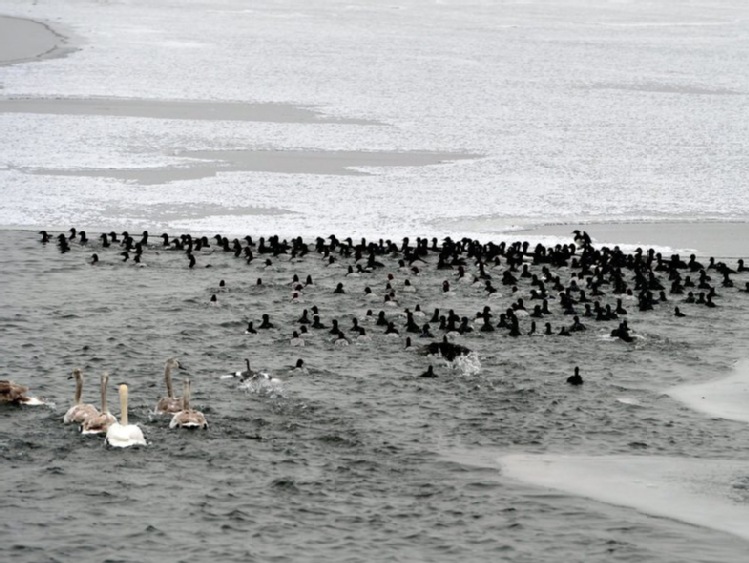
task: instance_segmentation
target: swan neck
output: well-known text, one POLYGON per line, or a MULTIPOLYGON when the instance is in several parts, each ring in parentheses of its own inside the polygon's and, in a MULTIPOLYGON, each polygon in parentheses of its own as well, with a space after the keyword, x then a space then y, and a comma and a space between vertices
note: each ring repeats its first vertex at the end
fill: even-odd
POLYGON ((171 399, 175 397, 174 396, 171 375, 171 365, 168 361, 165 368, 165 381, 167 389, 167 397, 171 399))
POLYGON ((83 384, 82 377, 77 371, 75 374, 76 387, 75 392, 74 403, 77 405, 81 404, 82 398, 82 388, 83 384))
POLYGON ((101 414, 107 414, 108 411, 107 406, 107 391, 108 377, 106 374, 102 376, 101 383, 101 414))
POLYGON ((190 410, 190 405, 191 383, 189 380, 186 380, 184 387, 183 399, 183 403, 182 410, 186 411, 190 410))
POLYGON ((127 385, 124 384, 120 386, 119 393, 120 397, 121 417, 121 426, 128 426, 128 414, 127 410, 128 404, 128 390, 127 385))

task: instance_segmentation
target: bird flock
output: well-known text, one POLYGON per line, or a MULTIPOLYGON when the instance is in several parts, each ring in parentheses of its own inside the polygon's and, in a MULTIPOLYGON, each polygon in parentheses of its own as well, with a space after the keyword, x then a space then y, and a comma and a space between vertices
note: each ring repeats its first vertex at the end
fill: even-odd
MULTIPOLYGON (((120 420, 118 421, 109 411, 107 403, 107 393, 109 374, 105 372, 101 377, 100 384, 101 400, 100 409, 90 403, 85 403, 82 398, 84 383, 83 371, 76 367, 68 379, 75 379, 75 390, 73 402, 63 416, 63 424, 77 424, 83 435, 104 435, 108 445, 119 448, 147 444, 143 431, 138 425, 128 423, 128 385, 123 383, 118 386, 120 402, 120 420)), ((189 378, 184 378, 183 397, 175 397, 173 392, 171 372, 174 368, 185 369, 176 358, 169 358, 165 365, 165 379, 167 396, 158 400, 153 411, 154 415, 171 415, 170 428, 206 429, 208 425, 204 414, 190 407, 191 382, 189 378)), ((0 382, 0 402, 22 405, 43 405, 44 401, 31 397, 27 397, 28 388, 6 380, 0 382)))
MULTIPOLYGON (((332 295, 355 295, 356 303, 368 308, 364 316, 351 311, 351 327, 342 326, 343 319, 323 319, 316 304, 305 308, 291 326, 277 326, 269 313, 263 313, 258 324, 249 319, 244 334, 255 335, 264 330, 288 330, 290 347, 304 348, 313 332, 326 332, 335 348, 371 341, 372 336, 397 340, 401 347, 452 362, 471 353, 470 340, 474 337, 575 337, 585 333, 591 322, 602 325, 610 337, 631 344, 639 337, 627 322, 625 303, 645 315, 660 308, 684 323, 696 307, 714 311, 723 299, 734 294, 749 294, 748 269, 741 258, 731 265, 711 258, 702 264, 693 253, 686 261, 678 254, 666 256, 652 249, 625 252, 618 247, 596 246, 586 232, 575 231, 570 242, 549 247, 524 241, 493 243, 470 239, 404 238, 400 241, 339 239, 334 235, 305 242, 302 237, 283 239, 276 235, 266 238, 189 235, 151 237, 147 231, 136 236, 112 231, 90 240, 85 231, 73 229, 53 236, 41 230, 41 244, 55 244, 61 253, 71 252, 73 244, 93 250, 88 261, 92 268, 100 265, 106 252, 114 256, 107 263, 142 267, 165 251, 184 255, 184 269, 208 268, 217 255, 226 255, 240 267, 259 266, 258 271, 268 271, 275 263, 288 262, 298 270, 284 287, 291 303, 304 303, 306 294, 316 285, 311 273, 302 271, 306 266, 336 273, 332 295), (430 314, 421 309, 420 298, 427 293, 424 280, 436 281, 430 292, 446 300, 457 294, 473 296, 484 303, 478 310, 458 312, 437 307, 430 314)), ((121 419, 118 423, 106 408, 107 374, 101 377, 101 409, 81 402, 82 373, 75 369, 71 377, 77 381, 75 399, 64 421, 80 424, 84 433, 106 433, 108 444, 121 447, 146 442, 138 426, 127 424, 127 385, 120 385, 121 419)), ((174 395, 170 372, 183 366, 173 357, 165 363, 166 396, 158 401, 154 413, 172 416, 170 428, 207 428, 205 417, 190 407, 191 381, 184 379, 182 398, 174 395)), ((26 395, 28 388, 10 381, 0 381, 0 400, 7 403, 35 404, 39 401, 26 395)), ((245 370, 231 374, 246 385, 273 379, 267 374, 251 370, 248 358, 245 370)), ((578 365, 566 382, 578 386, 584 382, 578 365)), ((431 362, 419 377, 438 377, 431 362)), ((209 301, 216 306, 219 297, 213 292, 209 301)), ((263 278, 258 276, 255 286, 264 287, 263 278)), ((304 360, 298 359, 296 367, 304 370, 304 360)))

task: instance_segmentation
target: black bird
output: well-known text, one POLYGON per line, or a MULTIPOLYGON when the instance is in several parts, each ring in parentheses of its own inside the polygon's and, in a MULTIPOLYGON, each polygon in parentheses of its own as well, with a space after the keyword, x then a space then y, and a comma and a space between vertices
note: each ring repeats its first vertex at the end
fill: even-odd
POLYGON ((458 356, 467 355, 471 352, 467 347, 449 342, 446 335, 441 342, 431 342, 426 348, 426 355, 440 355, 449 361, 454 361, 458 356))
POLYGON ((423 373, 418 377, 425 378, 435 378, 438 376, 434 373, 433 368, 433 367, 434 366, 430 365, 427 370, 427 371, 423 373))
POLYGON ((574 369, 575 373, 567 378, 566 382, 572 385, 581 385, 584 383, 583 379, 580 375, 579 372, 579 367, 576 366, 574 369))

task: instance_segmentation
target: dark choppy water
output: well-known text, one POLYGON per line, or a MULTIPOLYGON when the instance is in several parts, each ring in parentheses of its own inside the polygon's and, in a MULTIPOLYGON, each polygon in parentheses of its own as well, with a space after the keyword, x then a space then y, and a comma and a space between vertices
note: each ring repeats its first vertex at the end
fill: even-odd
MULTIPOLYGON (((520 338, 475 333, 458 339, 480 355, 480 372, 470 363, 457 370, 435 360, 438 379, 418 379, 431 359, 403 350, 404 333, 395 340, 369 324, 371 343, 334 347, 326 331, 311 331, 305 348, 290 348, 288 339, 302 310, 316 304, 326 325, 336 317, 347 332, 353 316, 381 308, 361 295, 365 284, 382 294, 388 271, 396 274, 396 290, 406 276, 386 259, 386 269, 359 279, 345 279, 346 296, 331 292, 346 270, 323 268, 317 254, 293 263, 279 258, 269 271, 219 251, 198 256, 198 268, 189 271, 184 254, 150 248, 144 256, 147 268, 120 263, 119 251, 98 249, 102 263, 93 268, 86 263, 92 249, 77 246, 64 255, 52 244, 41 246, 35 233, 6 231, 0 257, 2 376, 27 384, 56 407, 0 408, 0 455, 2 459, 4 508, 0 526, 5 561, 162 561, 166 560, 277 561, 745 561, 747 542, 723 533, 506 480, 490 460, 509 452, 635 455, 749 459, 749 435, 744 424, 696 414, 662 393, 672 385, 725 374, 745 352, 749 295, 721 289, 720 309, 686 308, 689 318, 676 322, 669 307, 642 314, 629 302, 629 325, 646 338, 631 344, 601 339, 615 324, 588 322, 589 331, 572 337, 520 338), (66 377, 78 365, 89 378, 84 398, 98 403, 98 376, 105 370, 130 385, 131 419, 141 425, 151 445, 140 449, 114 450, 60 422, 74 390, 66 377), (169 431, 167 419, 151 420, 150 411, 163 392, 163 363, 168 356, 180 357, 194 381, 194 405, 205 413, 212 427, 206 432, 169 431), (283 380, 283 393, 270 396, 241 390, 219 375, 243 368, 244 357, 283 380), (292 274, 312 274, 316 282, 299 304, 289 301, 292 274), (246 322, 259 322, 263 312, 269 312, 278 329, 245 336, 246 322), (563 381, 580 364, 587 384, 573 389, 563 381), (309 366, 309 375, 292 375, 290 368, 300 356, 309 366), (642 405, 636 409, 616 401, 618 397, 632 397, 642 405), (218 294, 218 307, 208 304, 211 293, 218 294)), ((449 276, 431 267, 414 279, 415 294, 399 293, 401 309, 419 304, 430 315, 435 306, 471 316, 488 303, 496 313, 509 305, 511 298, 487 299, 482 290, 455 284, 455 293, 446 300, 440 292, 441 281, 449 276)), ((554 328, 569 322, 552 305, 554 328)), ((112 384, 112 411, 119 412, 112 384)))

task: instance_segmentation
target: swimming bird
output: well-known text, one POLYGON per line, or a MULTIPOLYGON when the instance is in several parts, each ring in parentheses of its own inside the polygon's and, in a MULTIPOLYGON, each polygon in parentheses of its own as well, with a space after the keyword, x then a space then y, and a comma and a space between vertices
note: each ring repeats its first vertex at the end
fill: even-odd
POLYGON ((157 403, 154 410, 154 414, 172 414, 182 410, 182 398, 174 397, 171 375, 172 369, 185 369, 176 358, 169 358, 166 362, 164 375, 167 392, 167 396, 160 399, 157 403))
POLYGON ((443 357, 448 361, 453 361, 457 357, 463 355, 467 355, 471 352, 467 347, 449 342, 447 336, 443 336, 443 340, 440 342, 432 342, 425 348, 426 355, 439 355, 443 357))
POLYGON ((107 430, 106 437, 107 444, 114 447, 119 447, 123 448, 135 445, 146 445, 147 443, 141 429, 136 425, 132 424, 128 424, 128 388, 126 384, 121 384, 119 388, 120 404, 121 408, 120 421, 112 423, 107 430))
POLYGON ((258 373, 251 369, 249 359, 245 358, 246 369, 241 371, 231 372, 229 375, 240 378, 243 380, 247 379, 258 373))
POLYGON ((86 419, 82 426, 82 434, 96 434, 105 433, 111 425, 116 422, 116 418, 108 411, 107 402, 107 387, 109 376, 106 372, 101 376, 101 410, 96 416, 92 416, 86 419))
POLYGON ((299 358, 296 362, 294 367, 290 371, 291 374, 302 375, 308 375, 309 373, 304 363, 303 359, 299 358))
POLYGON ((262 394, 272 394, 278 391, 282 383, 280 379, 276 378, 265 372, 254 372, 252 376, 242 380, 239 385, 240 388, 249 391, 262 394))
POLYGON ((346 337, 340 329, 336 328, 335 332, 331 331, 334 335, 334 337, 332 341, 334 345, 338 347, 347 346, 350 344, 350 340, 346 337))
POLYGON ((208 425, 203 413, 190 408, 191 383, 189 378, 184 379, 183 402, 183 408, 180 412, 175 413, 169 425, 170 429, 178 427, 192 429, 198 428, 207 429, 208 425))
POLYGON ((74 404, 68 409, 63 418, 64 424, 73 423, 84 423, 88 418, 98 416, 99 412, 93 404, 84 404, 81 399, 83 383, 83 378, 82 371, 78 368, 74 368, 72 375, 67 379, 75 379, 76 386, 74 400, 74 404))
POLYGON ((423 373, 418 377, 423 378, 435 378, 438 376, 434 373, 433 368, 433 367, 434 366, 430 365, 427 370, 427 371, 423 373))
POLYGON ((44 402, 34 397, 28 397, 24 394, 30 390, 25 386, 21 385, 9 380, 0 380, 0 403, 10 403, 22 405, 38 406, 39 405, 44 404, 44 402))
POLYGON ((305 342, 299 335, 297 331, 293 331, 292 337, 290 340, 290 345, 293 346, 297 347, 301 347, 305 346, 305 342))
POLYGON ((365 329, 361 327, 358 327, 362 329, 358 332, 358 336, 356 336, 356 342, 362 344, 369 342, 371 342, 371 337, 367 334, 365 329))
POLYGON ((574 375, 568 377, 566 381, 568 383, 572 385, 581 385, 584 383, 582 378, 579 373, 579 367, 576 366, 574 369, 574 375))

